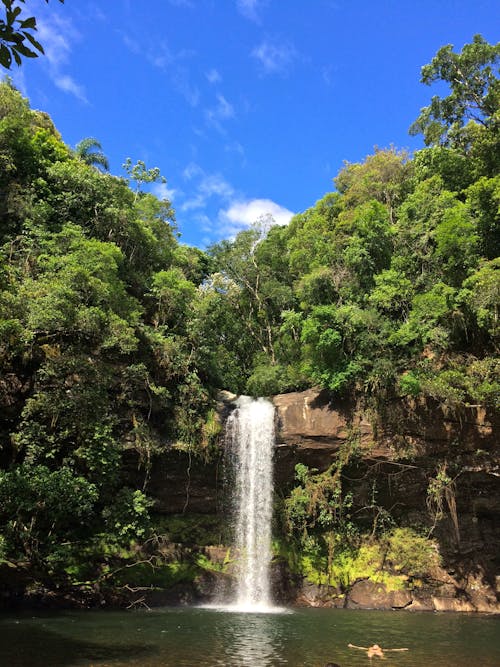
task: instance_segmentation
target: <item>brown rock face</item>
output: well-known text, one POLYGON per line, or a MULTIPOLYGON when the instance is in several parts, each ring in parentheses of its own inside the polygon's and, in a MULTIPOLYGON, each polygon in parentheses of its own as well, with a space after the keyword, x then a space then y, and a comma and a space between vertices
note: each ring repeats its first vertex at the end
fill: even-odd
MULTIPOLYGON (((302 463, 322 471, 327 470, 345 447, 356 448, 355 457, 345 469, 344 487, 353 493, 357 518, 363 520, 363 508, 369 506, 375 488, 378 505, 388 510, 398 525, 430 527, 432 523, 426 501, 429 482, 444 465, 453 479, 453 505, 444 505, 444 517, 437 524, 433 535, 439 540, 444 569, 451 573, 449 590, 423 594, 391 593, 369 581, 358 582, 347 594, 346 605, 353 607, 429 609, 464 611, 499 611, 497 583, 500 573, 500 417, 480 407, 463 407, 454 411, 432 401, 395 400, 372 413, 356 404, 331 400, 326 392, 310 390, 273 397, 277 415, 277 433, 275 479, 278 487, 288 487, 293 484, 295 464, 302 463)), ((298 597, 304 604, 333 605, 333 596, 308 585, 298 597)))
POLYGON ((351 402, 332 400, 326 391, 311 389, 307 391, 278 395, 273 398, 277 414, 277 459, 286 467, 291 452, 296 463, 300 462, 325 470, 335 458, 340 448, 347 442, 355 442, 364 459, 393 462, 424 457, 428 459, 448 455, 452 459, 465 456, 470 459, 470 469, 500 473, 500 443, 498 437, 500 429, 500 415, 488 413, 483 407, 471 407, 453 411, 432 401, 396 400, 380 408, 377 414, 351 402))
POLYGON ((408 607, 412 602, 412 594, 408 591, 387 591, 384 585, 367 580, 357 582, 353 585, 349 593, 347 604, 347 608, 376 609, 402 609, 408 607))
MULTIPOLYGON (((349 437, 348 416, 343 406, 334 407, 328 398, 327 394, 312 390, 275 396, 273 402, 276 408, 279 426, 278 441, 300 448, 322 448, 326 446, 334 447, 349 437)), ((367 432, 371 432, 370 425, 366 424, 367 432)))
POLYGON ((307 391, 278 395, 273 398, 277 416, 276 461, 275 478, 278 485, 282 485, 293 480, 295 464, 301 463, 320 470, 326 470, 336 458, 340 447, 354 437, 366 448, 373 443, 373 434, 372 425, 362 414, 354 413, 351 406, 346 403, 332 403, 327 393, 311 389, 307 391))

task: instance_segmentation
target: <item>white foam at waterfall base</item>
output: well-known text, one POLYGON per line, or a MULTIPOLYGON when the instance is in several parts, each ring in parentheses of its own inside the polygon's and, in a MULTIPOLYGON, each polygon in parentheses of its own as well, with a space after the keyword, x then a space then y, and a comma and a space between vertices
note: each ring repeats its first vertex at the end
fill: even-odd
POLYGON ((234 549, 238 562, 235 598, 230 603, 216 607, 222 610, 243 613, 279 613, 285 610, 273 605, 270 586, 271 540, 271 530, 273 495, 274 407, 270 401, 242 396, 237 400, 237 408, 229 418, 227 427, 228 437, 227 445, 232 467, 234 518, 234 549))

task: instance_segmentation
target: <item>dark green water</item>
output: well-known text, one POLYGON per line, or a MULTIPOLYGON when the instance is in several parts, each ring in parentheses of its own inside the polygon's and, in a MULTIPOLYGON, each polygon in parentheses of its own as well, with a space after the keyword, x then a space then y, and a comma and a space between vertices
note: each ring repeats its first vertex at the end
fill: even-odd
POLYGON ((151 612, 60 612, 52 614, 0 614, 0 666, 5 667, 130 667, 279 667, 322 667, 330 660, 344 667, 379 664, 388 667, 500 667, 500 618, 465 615, 306 609, 280 614, 235 614, 206 609, 159 609, 151 612), (375 642, 385 647, 409 647, 409 652, 388 654, 384 661, 376 658, 370 661, 364 652, 347 648, 348 642, 366 646, 375 642))

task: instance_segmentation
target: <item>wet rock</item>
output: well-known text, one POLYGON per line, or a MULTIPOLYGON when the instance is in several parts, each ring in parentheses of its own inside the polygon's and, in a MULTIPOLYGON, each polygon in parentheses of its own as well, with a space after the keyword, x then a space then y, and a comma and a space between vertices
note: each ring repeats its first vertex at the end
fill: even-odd
POLYGON ((433 606, 436 611, 459 612, 472 612, 476 611, 475 607, 470 601, 457 598, 432 596, 432 602, 433 606))
POLYGON ((273 560, 271 567, 271 587, 273 600, 280 604, 292 604, 296 601, 301 582, 301 578, 291 573, 286 562, 281 557, 273 560))
POLYGON ((402 609, 408 607, 412 602, 412 594, 408 591, 387 591, 386 587, 382 584, 368 580, 364 580, 355 583, 351 588, 348 595, 347 607, 351 609, 402 609))
POLYGON ((304 581, 295 603, 300 606, 322 607, 335 608, 341 608, 345 607, 346 599, 344 595, 339 588, 326 585, 317 585, 310 582, 304 581))

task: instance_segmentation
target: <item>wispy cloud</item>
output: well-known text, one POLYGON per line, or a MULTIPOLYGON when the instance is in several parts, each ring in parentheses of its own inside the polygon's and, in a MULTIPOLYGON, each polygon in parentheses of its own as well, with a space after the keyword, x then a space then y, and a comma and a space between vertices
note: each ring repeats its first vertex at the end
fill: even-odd
POLYGON ((214 84, 220 83, 222 80, 222 78, 220 74, 217 69, 213 68, 206 73, 206 77, 209 83, 214 84))
POLYGON ((297 53, 293 45, 286 43, 279 43, 275 41, 266 40, 252 50, 251 56, 256 59, 263 74, 287 74, 291 66, 297 57, 297 53))
POLYGON ((65 70, 70 58, 73 43, 81 37, 74 28, 70 20, 60 18, 55 14, 40 17, 37 22, 38 33, 37 37, 44 47, 45 55, 43 62, 47 65, 50 77, 55 85, 62 90, 75 96, 83 102, 88 103, 84 87, 80 84, 69 74, 65 70))
POLYGON ((184 98, 191 107, 195 107, 198 106, 200 99, 200 93, 198 87, 194 84, 191 81, 189 68, 182 66, 177 66, 171 74, 171 79, 173 84, 177 90, 184 98))
POLYGON ((233 118, 235 114, 234 108, 232 104, 228 102, 226 98, 221 94, 216 95, 217 102, 216 106, 206 110, 205 113, 205 117, 208 125, 216 128, 220 132, 224 132, 222 125, 223 121, 233 118))
POLYGON ((29 97, 28 90, 26 81, 25 72, 24 68, 18 68, 13 70, 11 76, 13 82, 15 86, 24 96, 29 97))
POLYGON ((107 20, 107 16, 98 5, 93 1, 89 6, 89 14, 86 16, 93 21, 98 20, 103 22, 107 20))
POLYGON ((132 53, 136 55, 144 53, 148 62, 155 67, 164 71, 167 73, 173 86, 176 90, 187 102, 190 106, 195 107, 199 104, 200 94, 198 87, 192 81, 190 69, 186 63, 196 55, 196 52, 189 49, 182 49, 176 53, 171 50, 166 42, 156 45, 154 49, 144 49, 142 45, 135 39, 126 33, 122 33, 122 39, 125 45, 132 53))
POLYGON ((181 204, 180 210, 185 212, 205 208, 211 199, 215 198, 222 201, 229 201, 235 192, 233 187, 220 173, 206 173, 199 165, 192 163, 186 167, 183 173, 184 180, 192 182, 196 181, 192 195, 181 204))
POLYGON ((151 190, 153 194, 161 200, 167 200, 172 202, 176 196, 182 195, 182 191, 175 188, 169 188, 166 183, 157 183, 152 186, 151 190))
POLYGON ((239 12, 246 18, 255 22, 260 23, 260 17, 258 13, 259 8, 266 4, 266 0, 236 0, 236 4, 239 12))
POLYGON ((279 225, 287 225, 295 213, 269 199, 248 199, 246 200, 238 200, 231 202, 228 208, 219 210, 219 220, 218 231, 223 235, 233 235, 259 221, 263 219, 270 219, 279 225))
POLYGON ((245 150, 241 143, 237 141, 232 142, 228 143, 224 146, 224 152, 231 154, 235 154, 241 158, 241 162, 242 166, 246 166, 246 159, 245 150))
POLYGON ((324 82, 328 87, 332 86, 334 83, 334 69, 332 65, 328 65, 321 68, 321 75, 324 82))
POLYGON ((135 55, 141 54, 141 46, 139 42, 131 37, 129 34, 121 32, 121 36, 123 41, 128 50, 135 55))
POLYGON ((199 165, 194 162, 190 162, 185 168, 182 173, 183 178, 188 181, 199 175, 204 173, 202 169, 199 165))

